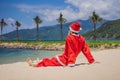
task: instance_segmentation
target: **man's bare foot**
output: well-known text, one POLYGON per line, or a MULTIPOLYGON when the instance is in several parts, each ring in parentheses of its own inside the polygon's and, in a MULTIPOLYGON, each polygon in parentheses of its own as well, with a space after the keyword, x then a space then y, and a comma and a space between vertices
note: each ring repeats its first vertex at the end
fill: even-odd
POLYGON ((33 62, 31 58, 27 58, 27 60, 26 60, 30 67, 31 65, 32 67, 33 62))
POLYGON ((38 64, 39 60, 40 61, 38 57, 36 60, 38 64))

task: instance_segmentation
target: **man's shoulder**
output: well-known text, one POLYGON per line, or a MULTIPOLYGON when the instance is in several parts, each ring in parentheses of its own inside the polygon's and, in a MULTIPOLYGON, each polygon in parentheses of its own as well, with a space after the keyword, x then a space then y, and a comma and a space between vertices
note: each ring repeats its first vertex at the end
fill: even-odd
POLYGON ((71 39, 72 35, 68 35, 66 38, 66 40, 71 39))
MULTIPOLYGON (((68 35, 66 38, 66 40, 69 40, 73 38, 75 36, 71 35, 68 35)), ((79 39, 85 40, 83 36, 81 35, 77 36, 79 37, 79 39)))
POLYGON ((82 39, 84 39, 84 37, 82 35, 78 36, 82 39))

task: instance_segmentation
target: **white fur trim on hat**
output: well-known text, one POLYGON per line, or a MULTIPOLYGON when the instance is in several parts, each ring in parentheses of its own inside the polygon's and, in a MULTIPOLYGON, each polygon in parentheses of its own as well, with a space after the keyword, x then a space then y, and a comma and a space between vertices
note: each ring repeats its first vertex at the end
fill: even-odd
POLYGON ((69 27, 70 31, 77 33, 81 30, 82 30, 81 26, 79 31, 77 31, 73 30, 71 27, 69 27))

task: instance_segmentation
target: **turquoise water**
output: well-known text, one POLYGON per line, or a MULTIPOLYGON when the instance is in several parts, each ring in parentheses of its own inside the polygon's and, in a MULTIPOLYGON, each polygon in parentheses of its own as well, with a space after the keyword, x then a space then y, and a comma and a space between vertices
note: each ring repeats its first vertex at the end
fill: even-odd
POLYGON ((0 48, 0 64, 4 64, 18 62, 22 62, 26 61, 27 58, 30 57, 33 59, 36 59, 38 57, 40 59, 45 58, 43 57, 48 57, 49 58, 62 53, 60 52, 62 51, 52 51, 38 50, 30 50, 18 49, 14 49, 0 48))

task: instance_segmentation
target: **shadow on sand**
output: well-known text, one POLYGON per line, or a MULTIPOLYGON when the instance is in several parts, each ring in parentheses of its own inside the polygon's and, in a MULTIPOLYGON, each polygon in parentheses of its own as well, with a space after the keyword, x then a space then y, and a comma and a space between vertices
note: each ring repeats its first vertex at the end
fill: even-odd
POLYGON ((91 65, 88 63, 82 63, 78 64, 75 64, 75 66, 86 65, 91 65))

